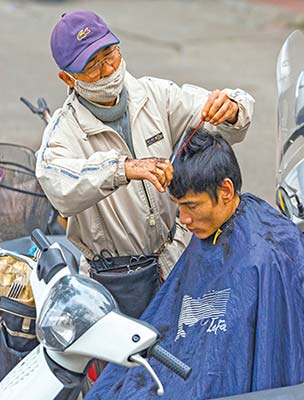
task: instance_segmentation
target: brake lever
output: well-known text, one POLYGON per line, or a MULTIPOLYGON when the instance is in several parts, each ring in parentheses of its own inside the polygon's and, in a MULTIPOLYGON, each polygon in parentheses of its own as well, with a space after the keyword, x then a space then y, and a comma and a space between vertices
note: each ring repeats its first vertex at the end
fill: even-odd
POLYGON ((142 366, 148 371, 152 378, 155 382, 158 388, 157 389, 157 394, 158 396, 162 396, 164 394, 164 390, 163 386, 155 372, 147 360, 138 354, 133 354, 135 355, 130 356, 130 360, 142 366))

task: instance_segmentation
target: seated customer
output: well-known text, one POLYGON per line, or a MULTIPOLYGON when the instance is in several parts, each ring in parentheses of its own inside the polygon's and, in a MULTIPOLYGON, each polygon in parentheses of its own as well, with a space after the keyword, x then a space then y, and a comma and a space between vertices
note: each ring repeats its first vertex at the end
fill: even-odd
MULTIPOLYGON (((304 237, 295 225, 264 201, 251 194, 240 194, 241 178, 239 166, 230 145, 219 135, 212 136, 205 132, 198 132, 174 162, 174 178, 169 188, 173 199, 179 206, 181 220, 194 234, 189 244, 165 283, 143 315, 143 319, 155 326, 161 332, 161 345, 192 367, 192 376, 185 382, 153 359, 151 363, 166 389, 163 399, 202 400, 294 384, 304 381, 304 237)), ((86 398, 87 400, 108 399, 125 399, 140 400, 157 399, 154 382, 141 367, 130 369, 109 365, 86 398)))

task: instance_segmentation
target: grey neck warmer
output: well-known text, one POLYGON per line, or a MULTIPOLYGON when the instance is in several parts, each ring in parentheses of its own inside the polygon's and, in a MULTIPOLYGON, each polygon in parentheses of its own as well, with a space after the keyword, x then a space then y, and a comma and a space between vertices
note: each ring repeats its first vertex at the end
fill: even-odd
POLYGON ((78 94, 78 99, 81 104, 85 107, 97 118, 103 122, 112 122, 117 120, 122 117, 127 108, 127 92, 124 86, 120 94, 120 98, 118 103, 110 107, 106 107, 98 106, 88 101, 84 98, 78 94))

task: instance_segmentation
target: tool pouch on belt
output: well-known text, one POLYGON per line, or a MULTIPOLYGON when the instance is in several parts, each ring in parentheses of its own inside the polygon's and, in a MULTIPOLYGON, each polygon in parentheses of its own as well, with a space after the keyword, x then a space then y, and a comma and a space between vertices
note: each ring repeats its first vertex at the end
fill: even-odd
POLYGON ((149 303, 160 287, 160 270, 157 255, 120 256, 116 257, 112 257, 108 251, 104 250, 90 262, 90 276, 94 279, 102 284, 109 290, 116 300, 121 311, 122 312, 134 318, 139 318, 149 303))
POLYGON ((20 256, 2 249, 0 249, 0 380, 24 357, 38 344, 35 332, 36 312, 34 304, 33 295, 29 283, 29 277, 32 269, 26 261, 27 257, 20 256))

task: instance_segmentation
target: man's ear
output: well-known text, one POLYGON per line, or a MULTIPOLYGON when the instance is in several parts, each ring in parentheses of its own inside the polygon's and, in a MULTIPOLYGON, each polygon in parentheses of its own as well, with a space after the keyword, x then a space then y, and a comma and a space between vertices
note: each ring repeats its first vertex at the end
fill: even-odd
POLYGON ((69 74, 68 74, 64 71, 60 71, 58 74, 59 78, 62 80, 72 89, 74 88, 74 81, 69 74))
POLYGON ((218 195, 221 196, 222 199, 225 204, 226 204, 233 200, 235 193, 234 185, 230 178, 225 178, 222 182, 218 190, 218 195))

